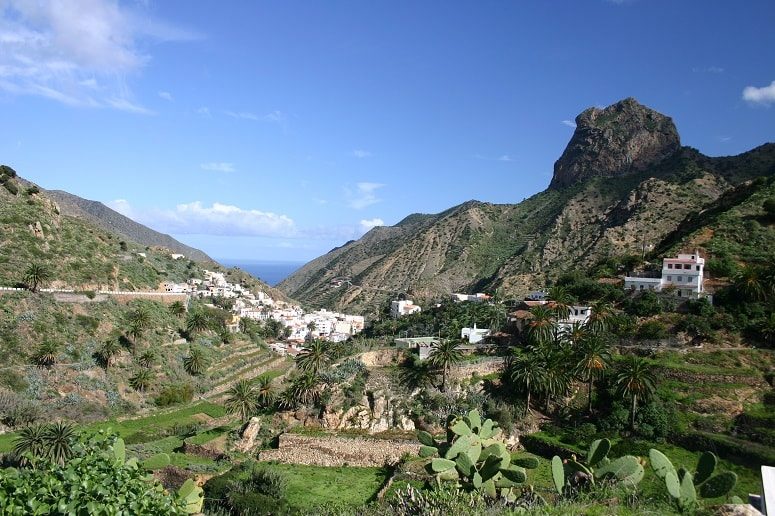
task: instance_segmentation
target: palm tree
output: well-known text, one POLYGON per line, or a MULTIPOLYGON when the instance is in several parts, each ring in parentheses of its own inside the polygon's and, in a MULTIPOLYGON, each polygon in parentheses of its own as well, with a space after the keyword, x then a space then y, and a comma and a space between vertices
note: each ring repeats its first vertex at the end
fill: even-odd
POLYGON ((588 390, 588 412, 592 414, 592 392, 594 380, 599 379, 608 367, 610 363, 610 356, 608 343, 601 337, 597 335, 590 335, 581 340, 577 350, 577 355, 576 372, 580 380, 587 382, 588 390))
POLYGON ((45 446, 44 435, 46 430, 45 425, 39 424, 35 424, 24 427, 15 439, 13 452, 19 459, 21 465, 26 465, 30 462, 24 455, 28 453, 35 458, 41 458, 45 456, 46 447, 45 446))
POLYGON ((438 373, 427 361, 420 360, 416 355, 409 355, 400 363, 398 372, 399 378, 399 382, 404 386, 411 391, 420 388, 424 388, 429 386, 434 383, 438 373))
POLYGON ((128 324, 137 334, 137 338, 141 337, 143 332, 151 326, 152 320, 151 314, 147 308, 143 306, 139 306, 128 314, 128 324))
POLYGON ((146 349, 138 358, 138 363, 142 368, 150 369, 156 362, 158 357, 155 351, 151 349, 146 349))
POLYGON ((230 413, 239 413, 241 421, 245 423, 251 415, 257 411, 258 405, 258 399, 257 392, 250 381, 245 379, 241 379, 231 386, 227 392, 228 397, 225 402, 226 410, 230 413))
POLYGON ((171 314, 177 317, 181 317, 186 313, 186 308, 184 304, 180 301, 175 301, 169 306, 169 310, 171 314))
POLYGON ((609 326, 611 325, 612 319, 615 315, 614 309, 610 303, 603 301, 598 301, 592 305, 590 316, 586 324, 591 332, 600 333, 608 330, 609 326))
POLYGON ((322 340, 316 339, 304 346, 302 350, 296 358, 296 364, 299 369, 304 372, 315 374, 325 365, 329 358, 330 352, 328 343, 322 340))
POLYGON ((310 373, 304 373, 293 380, 291 384, 281 396, 281 402, 286 406, 305 405, 319 400, 320 396, 320 384, 318 376, 310 373))
POLYGON ((50 369, 53 365, 57 364, 60 345, 53 341, 47 340, 40 344, 34 354, 33 359, 37 365, 50 369))
POLYGON ((463 355, 459 348, 460 344, 458 341, 445 339, 433 344, 428 359, 429 363, 434 367, 442 371, 442 379, 441 390, 446 393, 446 388, 449 370, 451 366, 461 362, 463 359, 463 355))
POLYGON ((573 347, 575 347, 588 336, 589 331, 582 323, 575 321, 570 326, 565 328, 562 333, 562 337, 573 347))
POLYGON ((259 376, 254 383, 258 405, 262 407, 270 407, 274 401, 275 395, 274 389, 272 383, 272 378, 268 376, 259 376))
POLYGON ((193 334, 205 331, 209 328, 210 322, 206 314, 200 309, 199 310, 195 310, 189 313, 186 323, 186 328, 189 333, 193 334))
POLYGON ((151 383, 154 377, 152 371, 148 369, 139 369, 133 376, 129 378, 129 385, 137 391, 144 392, 151 383))
POLYGON ((119 343, 116 339, 109 339, 103 343, 101 347, 97 351, 97 356, 102 362, 106 370, 111 366, 114 358, 120 354, 122 349, 119 343))
POLYGON ((573 299, 565 287, 561 286, 555 286, 549 289, 549 298, 552 301, 551 306, 555 315, 558 320, 565 320, 569 318, 573 299))
POLYGON ((761 270, 757 267, 753 265, 746 265, 736 274, 734 279, 736 287, 747 297, 756 301, 763 300, 766 296, 766 283, 761 270))
POLYGON ((74 455, 73 449, 73 445, 76 433, 75 426, 71 424, 60 421, 47 426, 43 436, 44 444, 48 456, 52 461, 60 466, 64 466, 65 462, 74 455))
POLYGON ((528 335, 535 343, 540 344, 547 342, 554 333, 555 327, 554 312, 546 306, 540 305, 530 308, 531 316, 528 325, 528 335))
POLYGON ((202 349, 198 347, 191 347, 189 351, 189 355, 184 358, 183 361, 184 369, 190 374, 195 376, 203 374, 207 369, 209 360, 202 349))
POLYGON ((638 399, 646 400, 655 392, 655 378, 650 365, 647 361, 634 355, 630 355, 621 362, 616 373, 614 382, 620 395, 624 398, 629 398, 631 403, 630 420, 631 429, 635 430, 635 421, 638 399))
POLYGON ((31 292, 37 292, 40 286, 41 286, 51 279, 51 273, 44 265, 37 263, 33 263, 29 265, 24 274, 23 280, 31 292))
POLYGON ((532 348, 528 348, 528 350, 518 354, 510 362, 508 373, 511 381, 517 386, 526 392, 526 401, 524 414, 526 417, 530 409, 531 393, 541 393, 546 387, 548 376, 546 369, 546 364, 543 357, 532 348))
POLYGON ((773 313, 764 321, 763 326, 761 331, 766 343, 770 345, 775 344, 775 313, 773 313))

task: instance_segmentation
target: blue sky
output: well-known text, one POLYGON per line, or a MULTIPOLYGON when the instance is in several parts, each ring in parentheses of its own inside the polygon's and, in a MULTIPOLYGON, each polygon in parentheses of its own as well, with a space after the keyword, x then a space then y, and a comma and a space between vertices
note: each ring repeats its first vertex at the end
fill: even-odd
POLYGON ((559 2, 260 1, 228 2, 71 0, 45 1, 0 0, 0 160, 45 188, 60 189, 103 202, 152 227, 168 233, 219 258, 305 261, 358 236, 375 224, 394 224, 412 212, 438 212, 470 199, 502 203, 517 202, 547 187, 554 164, 573 133, 572 119, 588 106, 605 106, 629 95, 674 118, 684 142, 710 155, 735 154, 775 139, 775 5, 772 1, 576 0, 559 2))

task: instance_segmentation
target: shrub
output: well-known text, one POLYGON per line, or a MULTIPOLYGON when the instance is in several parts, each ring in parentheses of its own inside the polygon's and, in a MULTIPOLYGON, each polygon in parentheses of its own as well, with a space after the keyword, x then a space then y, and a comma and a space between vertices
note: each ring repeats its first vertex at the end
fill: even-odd
POLYGON ((598 431, 596 425, 592 423, 585 423, 570 429, 565 432, 563 437, 566 442, 576 445, 587 446, 593 441, 598 431))
POLYGON ((168 385, 162 388, 162 389, 155 401, 156 405, 162 407, 191 401, 193 397, 193 387, 187 383, 182 384, 168 385))
POLYGON ((15 181, 9 179, 5 181, 4 180, 3 185, 7 191, 13 195, 17 195, 18 193, 18 187, 15 181))
POLYGON ((36 194, 38 194, 40 190, 39 189, 36 185, 32 185, 25 190, 25 194, 29 196, 36 194))
POLYGON ((766 406, 771 407, 775 407, 775 390, 772 390, 765 392, 762 398, 762 403, 766 406))
POLYGON ((659 340, 667 338, 668 335, 667 328, 663 323, 655 320, 643 322, 638 328, 636 337, 641 340, 659 340))
POLYGON ((656 315, 663 311, 663 303, 657 294, 651 291, 644 291, 626 300, 623 304, 623 308, 626 313, 642 317, 646 317, 656 315))

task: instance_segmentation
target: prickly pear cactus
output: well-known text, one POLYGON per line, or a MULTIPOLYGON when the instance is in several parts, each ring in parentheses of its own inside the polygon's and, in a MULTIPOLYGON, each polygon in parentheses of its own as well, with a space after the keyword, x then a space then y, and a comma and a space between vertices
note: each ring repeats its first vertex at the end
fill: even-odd
POLYGON ((664 481, 669 495, 681 511, 692 510, 697 504, 697 494, 702 498, 716 498, 726 496, 733 490, 737 482, 737 475, 733 472, 726 471, 713 475, 718 464, 718 459, 712 452, 704 452, 700 457, 697 464, 696 470, 693 474, 681 466, 677 471, 671 462, 660 450, 650 449, 649 454, 651 466, 657 477, 664 481))
POLYGON ((552 461, 552 476, 555 487, 559 494, 566 494, 580 489, 584 487, 594 486, 596 482, 602 480, 618 482, 626 485, 635 486, 643 479, 644 469, 638 458, 630 455, 621 457, 614 460, 607 458, 612 445, 608 439, 598 439, 591 444, 584 461, 577 460, 575 456, 568 460, 563 461, 556 455, 552 461))
POLYGON ((189 514, 196 514, 201 512, 204 500, 203 495, 203 489, 199 486, 190 478, 178 489, 178 500, 183 503, 185 511, 189 514))
POLYGON ((511 455, 505 445, 498 425, 490 419, 482 420, 477 410, 472 410, 465 416, 452 419, 448 424, 446 441, 437 441, 429 433, 422 431, 418 432, 418 439, 422 445, 420 451, 421 457, 434 457, 426 467, 429 473, 433 474, 438 482, 454 481, 463 489, 480 491, 492 498, 501 497, 511 501, 517 498, 516 488, 525 484, 527 477, 526 469, 535 469, 538 465, 538 460, 533 458, 518 459, 512 462, 511 455))

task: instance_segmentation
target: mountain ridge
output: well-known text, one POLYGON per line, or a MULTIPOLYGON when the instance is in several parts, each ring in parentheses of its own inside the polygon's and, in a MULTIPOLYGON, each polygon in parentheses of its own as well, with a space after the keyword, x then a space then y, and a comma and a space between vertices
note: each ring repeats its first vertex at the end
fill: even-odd
POLYGON ((497 204, 469 201, 436 214, 410 214, 394 226, 376 228, 359 239, 311 261, 277 286, 287 294, 310 304, 339 309, 359 309, 378 312, 387 300, 402 292, 418 299, 436 299, 453 291, 501 290, 515 297, 544 286, 562 272, 578 267, 589 267, 601 259, 624 254, 645 255, 647 250, 664 248, 663 241, 685 220, 710 206, 726 192, 756 178, 775 175, 775 144, 768 143, 734 156, 708 157, 689 147, 682 147, 672 119, 640 104, 634 99, 625 99, 604 109, 591 108, 578 115, 579 126, 555 166, 555 173, 547 189, 516 204, 497 204), (602 116, 606 127, 589 129, 590 125, 599 124, 602 116))

